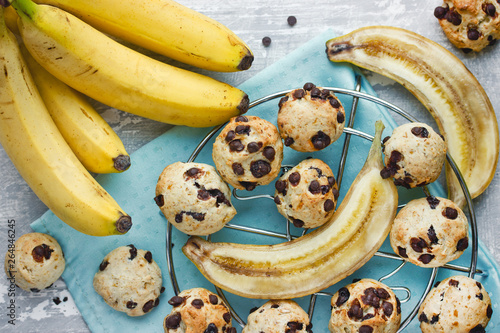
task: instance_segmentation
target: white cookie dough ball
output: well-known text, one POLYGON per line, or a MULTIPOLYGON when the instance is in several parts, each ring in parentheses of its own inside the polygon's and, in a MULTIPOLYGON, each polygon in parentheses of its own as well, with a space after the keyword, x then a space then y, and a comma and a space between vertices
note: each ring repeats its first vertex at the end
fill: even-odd
POLYGON ((302 228, 314 228, 324 224, 332 217, 336 204, 339 192, 333 173, 329 166, 319 159, 308 159, 301 162, 297 165, 289 170, 275 182, 276 191, 274 198, 278 211, 297 227, 302 228))
POLYGON ((303 333, 312 332, 312 326, 308 315, 294 300, 270 300, 258 308, 253 310, 248 316, 246 326, 243 328, 242 333, 258 333, 262 332, 271 333, 277 333, 290 332, 303 333))
POLYGON ((213 145, 212 157, 217 170, 225 181, 237 189, 252 191, 257 185, 264 185, 268 184, 277 177, 280 171, 283 154, 283 145, 277 129, 273 124, 265 120, 255 116, 238 116, 231 119, 229 123, 225 126, 217 137, 213 145))
POLYGON ((408 188, 413 188, 419 186, 424 186, 437 180, 443 168, 446 157, 447 146, 442 136, 434 131, 431 127, 423 123, 407 123, 394 129, 392 135, 384 140, 385 167, 381 172, 383 179, 393 177, 396 185, 408 188))
POLYGON ((400 210, 395 219, 390 232, 390 240, 393 250, 402 257, 416 265, 423 267, 438 267, 460 257, 468 246, 468 220, 464 213, 455 203, 448 199, 429 196, 430 197, 411 200, 405 207, 400 210))
POLYGON ((418 318, 420 322, 420 327, 423 333, 462 333, 464 332, 477 333, 485 332, 486 327, 493 314, 490 297, 482 284, 466 276, 454 276, 444 280, 436 287, 432 289, 426 297, 419 310, 418 314, 418 318))
POLYGON ((332 311, 329 323, 329 332, 336 333, 354 332, 365 333, 395 333, 399 329, 401 320, 401 313, 400 302, 392 290, 384 284, 378 281, 371 279, 364 279, 341 288, 334 294, 331 300, 332 311))
POLYGON ((236 329, 232 325, 232 318, 229 310, 220 297, 206 289, 202 288, 194 288, 183 291, 169 300, 169 304, 173 306, 170 314, 165 317, 163 325, 165 333, 192 333, 205 332, 209 333, 213 332, 236 333, 236 329))
POLYGON ((159 297, 162 290, 162 276, 160 268, 154 260, 151 252, 139 249, 132 245, 122 246, 117 248, 104 257, 93 280, 93 286, 95 290, 104 300, 109 306, 118 311, 124 312, 130 316, 141 316, 149 312, 159 304, 159 297))
POLYGON ((15 250, 6 252, 5 263, 5 270, 7 277, 14 280, 17 286, 24 290, 36 292, 49 287, 61 276, 65 268, 65 261, 63 252, 58 242, 52 236, 41 233, 29 233, 21 236, 15 243, 15 250))
POLYGON ((231 197, 230 189, 212 166, 201 163, 188 163, 176 162, 166 167, 161 174, 157 182, 155 200, 160 209, 170 223, 179 230, 190 235, 209 235, 223 228, 225 224, 235 216, 236 210, 230 201, 231 197))
POLYGON ((345 123, 345 112, 341 103, 334 93, 328 90, 317 87, 311 83, 306 83, 303 88, 293 90, 280 100, 279 104, 278 121, 278 126, 281 136, 284 141, 285 145, 297 151, 304 152, 311 152, 321 150, 325 148, 338 139, 342 133, 345 123))

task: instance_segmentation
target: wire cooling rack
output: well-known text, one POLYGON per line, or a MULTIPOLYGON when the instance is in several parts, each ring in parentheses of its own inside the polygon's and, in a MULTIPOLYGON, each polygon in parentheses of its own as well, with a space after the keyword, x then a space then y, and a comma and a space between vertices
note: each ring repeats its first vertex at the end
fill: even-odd
MULTIPOLYGON (((420 306, 435 283, 436 277, 439 269, 447 269, 467 273, 472 279, 476 273, 481 274, 481 270, 477 268, 478 243, 476 219, 471 197, 461 173, 451 156, 447 153, 446 160, 457 177, 466 200, 472 242, 470 263, 469 267, 452 264, 446 264, 438 268, 432 268, 426 287, 414 307, 402 322, 397 332, 403 332, 417 314, 420 306)), ((410 122, 418 122, 418 120, 408 113, 395 105, 377 97, 361 92, 361 77, 357 75, 355 90, 331 87, 321 87, 337 94, 347 95, 353 97, 349 120, 344 129, 345 136, 336 179, 340 190, 352 134, 367 140, 373 140, 373 136, 353 128, 359 98, 377 104, 401 116, 410 122)), ((290 223, 286 223, 286 232, 267 230, 230 223, 226 223, 225 228, 266 236, 274 237, 289 241, 298 237, 292 235, 290 229, 290 223)), ((168 269, 174 292, 177 296, 180 290, 176 276, 172 252, 172 225, 167 220, 166 251, 168 269)), ((378 279, 378 281, 383 281, 397 274, 408 262, 397 255, 389 252, 377 251, 374 256, 401 263, 394 270, 378 279)), ((194 162, 197 157, 209 140, 217 134, 227 123, 213 128, 202 140, 194 150, 187 162, 194 162)), ((241 327, 245 327, 245 322, 227 299, 223 291, 219 287, 214 286, 220 296, 228 307, 234 319, 241 327)), ((261 98, 250 103, 249 109, 272 100, 282 97, 294 89, 290 89, 272 94, 261 98)), ((312 321, 317 297, 332 297, 334 293, 322 291, 310 295, 308 314, 312 321)), ((232 193, 234 198, 242 201, 260 199, 275 199, 270 195, 261 195, 243 196, 234 188, 232 193)), ((400 299, 400 303, 407 303, 413 296, 410 289, 406 287, 390 287, 394 290, 405 292, 407 297, 400 299)), ((282 165, 282 169, 285 173, 292 166, 282 165)), ((429 195, 428 189, 423 187, 424 194, 429 195)), ((406 204, 400 204, 397 208, 402 208, 406 204)), ((304 229, 303 234, 308 231, 304 229)), ((206 236, 209 241, 210 236, 206 236)))

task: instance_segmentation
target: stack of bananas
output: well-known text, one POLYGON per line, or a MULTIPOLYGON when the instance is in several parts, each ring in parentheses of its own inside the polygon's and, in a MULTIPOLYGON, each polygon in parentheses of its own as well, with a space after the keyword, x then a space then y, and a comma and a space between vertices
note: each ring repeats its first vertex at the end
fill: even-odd
POLYGON ((117 203, 95 180, 89 172, 101 173, 122 172, 130 166, 130 159, 120 139, 87 100, 87 96, 111 107, 168 124, 202 127, 217 125, 247 111, 249 102, 247 95, 241 90, 206 76, 171 66, 128 48, 106 35, 110 34, 185 63, 209 70, 228 72, 249 69, 254 58, 248 47, 231 31, 219 23, 170 0, 137 1, 109 0, 94 1, 76 0, 49 1, 37 0, 1 0, 0 21, 0 65, 3 69, 0 79, 0 142, 21 175, 39 198, 63 221, 75 229, 88 235, 101 236, 124 234, 132 227, 132 220, 117 203))

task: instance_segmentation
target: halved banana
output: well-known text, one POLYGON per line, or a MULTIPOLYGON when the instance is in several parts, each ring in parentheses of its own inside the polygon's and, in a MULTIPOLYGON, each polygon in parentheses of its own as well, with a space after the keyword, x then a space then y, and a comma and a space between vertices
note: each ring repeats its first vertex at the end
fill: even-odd
MULTIPOLYGON (((419 99, 432 115, 447 143, 449 152, 462 174, 473 198, 481 194, 490 183, 495 173, 499 154, 499 137, 498 124, 493 107, 483 88, 474 76, 457 57, 440 45, 416 33, 399 28, 380 26, 371 26, 356 30, 346 35, 326 41, 327 53, 330 60, 336 62, 348 62, 386 76, 400 83, 419 99)), ((463 208, 465 199, 457 178, 448 163, 446 169, 450 199, 463 208)))
POLYGON ((308 295, 328 287, 349 275, 366 263, 380 247, 388 234, 396 213, 398 201, 398 195, 396 187, 391 180, 382 178, 380 172, 383 167, 381 151, 381 136, 385 125, 379 120, 376 125, 376 134, 365 164, 351 186, 340 206, 329 222, 309 233, 292 241, 273 245, 249 245, 229 243, 212 243, 198 237, 191 237, 183 248, 183 252, 198 268, 206 278, 214 284, 234 294, 250 298, 277 299, 286 299, 308 295))

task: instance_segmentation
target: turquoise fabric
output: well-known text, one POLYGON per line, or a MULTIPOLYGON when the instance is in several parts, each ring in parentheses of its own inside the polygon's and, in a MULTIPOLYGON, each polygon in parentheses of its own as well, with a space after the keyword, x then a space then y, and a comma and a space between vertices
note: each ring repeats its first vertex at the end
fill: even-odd
MULTIPOLYGON (((166 220, 160 213, 154 201, 156 181, 164 167, 176 161, 187 161, 194 149, 210 129, 199 129, 177 126, 170 130, 132 154, 132 167, 122 174, 100 175, 97 180, 133 218, 133 228, 125 235, 100 238, 84 235, 70 228, 49 211, 31 225, 34 230, 50 234, 60 242, 65 254, 67 265, 63 277, 82 315, 92 332, 163 332, 163 320, 172 308, 167 302, 174 294, 168 272, 166 257, 166 220), (110 308, 94 290, 92 284, 93 277, 105 255, 116 247, 133 243, 138 248, 151 251, 154 259, 162 269, 165 292, 160 298, 160 305, 145 316, 132 318, 110 308)), ((353 89, 359 71, 347 64, 333 64, 325 56, 325 42, 334 36, 332 31, 326 31, 283 59, 265 69, 239 87, 249 95, 251 101, 279 91, 301 87, 307 82, 312 82, 319 86, 353 89)), ((232 199, 238 213, 231 223, 285 232, 287 223, 278 212, 273 201, 268 199, 258 199, 247 201, 232 199)), ((188 237, 174 229, 173 234, 174 265, 180 289, 203 287, 216 291, 182 253, 181 248, 188 237)), ((398 274, 383 281, 391 287, 404 286, 411 288, 412 296, 409 302, 402 303, 403 319, 413 309, 426 285, 430 271, 407 264, 398 274)), ((389 135, 396 125, 389 112, 373 103, 360 100, 353 128, 369 133, 374 134, 374 121, 381 119, 386 125, 385 135, 389 135)), ((342 184, 340 201, 366 158, 370 142, 353 135, 342 184)), ((323 159, 336 174, 345 134, 340 139, 321 152, 301 153, 285 148, 283 165, 294 165, 304 158, 312 156, 323 159)), ((367 277, 378 279, 389 273, 399 265, 399 261, 374 257, 362 268, 346 279, 326 290, 332 293, 353 279, 367 277)), ((476 276, 491 293, 495 313, 500 294, 498 268, 481 244, 478 267, 487 273, 476 276)), ((236 241, 242 243, 276 243, 284 240, 225 228, 213 235, 212 240, 236 241)), ((330 313, 330 297, 319 295, 313 316, 314 332, 326 332, 330 313)), ((266 300, 250 300, 225 293, 226 297, 244 321, 251 308, 262 305, 266 300)), ((260 116, 276 124, 278 99, 274 99, 249 110, 248 114, 260 116)), ((196 158, 196 162, 213 163, 211 156, 212 139, 196 158)), ((420 189, 409 191, 403 188, 400 192, 402 202, 424 195, 420 189)), ((251 192, 237 192, 241 195, 266 194, 274 195, 274 183, 251 192)), ((352 97, 338 94, 348 114, 352 103, 352 97)), ((492 332, 498 330, 499 316, 495 315, 487 329, 492 332)), ((455 263, 468 266, 470 258, 470 249, 455 263)), ((430 190, 434 195, 441 196, 446 195, 439 185, 433 185, 430 190)), ((375 94, 368 82, 362 78, 362 91, 371 94, 375 94)), ((307 311, 309 304, 309 296, 295 300, 307 311)), ((418 332, 418 323, 415 318, 405 332, 418 332)), ((453 274, 465 274, 440 269, 439 279, 453 274)), ((381 249, 392 253, 387 240, 381 249)), ((402 299, 406 298, 406 293, 398 290, 397 294, 402 299)), ((292 227, 293 233, 297 235, 301 231, 292 227)), ((239 333, 242 328, 235 324, 239 333)))

